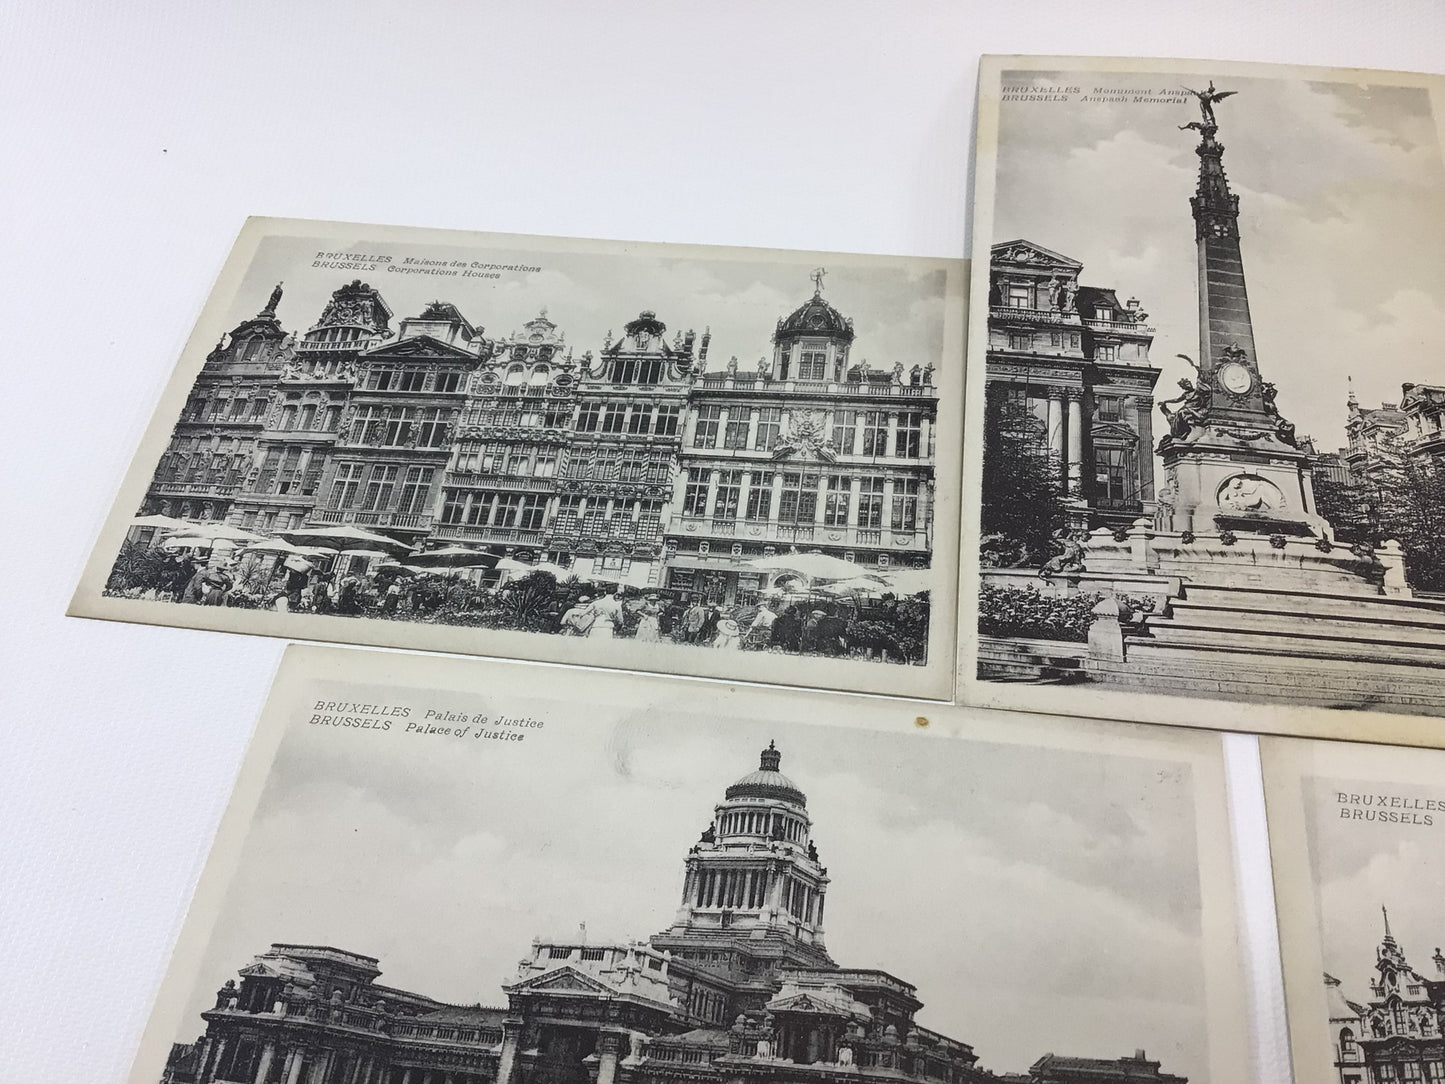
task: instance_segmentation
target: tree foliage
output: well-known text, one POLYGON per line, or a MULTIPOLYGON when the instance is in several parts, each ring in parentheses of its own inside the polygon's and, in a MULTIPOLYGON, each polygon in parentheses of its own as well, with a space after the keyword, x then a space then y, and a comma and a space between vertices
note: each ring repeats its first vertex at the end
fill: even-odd
POLYGON ((1315 482, 1316 507, 1335 529, 1337 539, 1345 544, 1363 543, 1375 546, 1392 538, 1400 543, 1404 554, 1407 580, 1416 591, 1445 592, 1445 468, 1425 458, 1404 456, 1378 461, 1347 483, 1317 475, 1315 482))
POLYGON ((1046 426, 1021 399, 1000 395, 990 397, 986 417, 985 446, 981 492, 981 560, 988 566, 1040 566, 1051 554, 1053 533, 1066 524, 1066 494, 1063 481, 1048 459, 1046 426))

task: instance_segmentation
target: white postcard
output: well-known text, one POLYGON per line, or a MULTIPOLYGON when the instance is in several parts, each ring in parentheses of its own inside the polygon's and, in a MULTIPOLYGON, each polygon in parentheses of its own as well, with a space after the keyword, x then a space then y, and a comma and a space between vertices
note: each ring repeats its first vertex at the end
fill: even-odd
POLYGON ((839 1079, 926 1084, 1089 1078, 1177 1084, 1245 1081, 1248 1063, 1221 741, 1204 732, 988 713, 938 705, 506 663, 292 646, 250 748, 145 1036, 132 1081, 435 1084, 642 1084, 839 1079))
POLYGON ((1435 344, 1445 320, 1445 162, 1441 152, 1441 77, 1199 61, 988 56, 980 80, 968 385, 960 700, 986 705, 1229 728, 1441 744, 1445 726, 1445 536, 1438 525, 1445 496, 1445 376, 1435 344))
POLYGON ((948 699, 953 695, 965 263, 961 261, 575 240, 255 218, 244 227, 180 360, 87 567, 70 612, 90 617, 948 699))

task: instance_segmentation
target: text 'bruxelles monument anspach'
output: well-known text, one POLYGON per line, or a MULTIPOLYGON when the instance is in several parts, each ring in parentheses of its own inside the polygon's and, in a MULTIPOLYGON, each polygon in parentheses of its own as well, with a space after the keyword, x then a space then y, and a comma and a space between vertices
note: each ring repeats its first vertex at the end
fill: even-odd
POLYGON ((1041 568, 985 557, 982 591, 1062 599, 1085 594, 1098 599, 1084 645, 989 631, 987 606, 981 614, 978 677, 988 680, 1080 681, 1127 690, 1298 704, 1445 712, 1445 604, 1416 597, 1407 581, 1403 550, 1397 541, 1343 543, 1316 503, 1314 476, 1319 457, 1276 402, 1290 393, 1266 379, 1267 361, 1258 357, 1240 242, 1239 204, 1224 171, 1216 104, 1234 94, 1210 84, 1193 91, 1200 117, 1178 127, 1199 133, 1197 189, 1190 200, 1197 252, 1199 345, 1194 377, 1179 380, 1180 394, 1157 404, 1169 429, 1154 448, 1164 476, 1156 482, 1151 467, 1149 411, 1158 370, 1147 363, 1153 329, 1144 327, 1136 302, 1122 309, 1109 291, 1090 291, 1096 311, 1072 318, 1083 290, 1076 285, 1080 264, 1027 241, 995 245, 988 370, 994 410, 987 439, 1001 447, 999 403, 1045 389, 1050 395, 1047 418, 1040 420, 1052 470, 1061 481, 1066 525, 1055 532, 1057 554, 1041 568), (1094 444, 1098 481, 1083 478, 1086 432, 1094 444), (1044 357, 1034 323, 1063 346, 1044 357), (1096 403, 1093 431, 1082 426, 1084 398, 1096 403), (1018 290, 1030 313, 1012 313, 1010 290, 1018 290), (1094 350, 1070 362, 1068 346, 1080 346, 1094 350))

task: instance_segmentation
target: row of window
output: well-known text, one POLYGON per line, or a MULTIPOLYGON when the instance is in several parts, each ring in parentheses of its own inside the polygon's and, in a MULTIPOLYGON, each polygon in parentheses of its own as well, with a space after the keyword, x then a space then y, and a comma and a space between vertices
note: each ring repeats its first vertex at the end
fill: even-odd
MULTIPOLYGON (((847 475, 822 475, 811 472, 754 472, 749 485, 743 486, 743 470, 718 470, 715 486, 711 470, 689 467, 684 493, 683 514, 695 516, 707 516, 711 497, 711 518, 764 522, 808 524, 820 523, 832 527, 848 527, 855 479, 847 475)), ((856 527, 879 530, 884 524, 885 480, 879 476, 857 479, 856 527)), ((889 521, 892 530, 915 530, 918 525, 920 481, 914 477, 894 480, 889 521)))
POLYGON ((607 434, 618 434, 672 436, 678 433, 682 406, 678 404, 662 404, 651 407, 618 402, 605 403, 593 401, 582 403, 578 410, 576 428, 580 432, 597 432, 607 434))
MULTIPOLYGON (((792 378, 802 381, 823 381, 829 379, 827 351, 823 347, 811 348, 804 347, 798 351, 797 366, 792 378)), ((836 353, 833 380, 839 379, 846 361, 846 351, 840 349, 836 353)), ((779 376, 783 379, 789 379, 789 358, 785 353, 781 359, 779 376)))
POLYGON ((1045 340, 1050 349, 1060 350, 1065 349, 1077 350, 1081 348, 1081 336, 1079 332, 1052 330, 1046 334, 1012 331, 1008 333, 1008 346, 1011 351, 1027 351, 1043 347, 1045 340))
POLYGON ((1373 1084, 1445 1084, 1445 1061, 1434 1059, 1422 1064, 1418 1062, 1382 1063, 1372 1066, 1373 1084))
POLYGON ((225 392, 210 398, 204 392, 192 395, 181 415, 181 421, 225 422, 258 421, 266 411, 270 399, 263 397, 257 398, 245 394, 235 395, 225 392))
POLYGON ((369 406, 358 411, 348 432, 348 442, 352 444, 386 447, 413 446, 427 448, 440 448, 446 445, 451 411, 441 408, 404 408, 369 406))
MULTIPOLYGON (((831 443, 839 453, 872 456, 893 455, 900 458, 919 458, 925 451, 922 435, 924 416, 921 412, 904 412, 896 415, 896 434, 893 450, 889 449, 889 415, 886 411, 845 409, 832 412, 828 422, 831 443)), ((695 448, 770 451, 776 447, 781 433, 783 408, 764 407, 756 410, 731 409, 724 421, 722 405, 709 405, 698 408, 693 440, 695 448)))
POLYGON ((441 522, 448 525, 479 526, 540 530, 544 524, 548 498, 543 495, 468 491, 447 488, 444 492, 441 522))
POLYGON ((179 453, 169 453, 160 460, 155 476, 157 481, 196 484, 236 484, 240 482, 248 457, 240 454, 233 455, 199 452, 191 454, 179 453))
POLYGON ((469 409, 462 415, 462 423, 467 426, 491 425, 532 427, 565 428, 572 424, 574 409, 569 403, 547 403, 539 402, 534 405, 530 404, 511 405, 503 403, 469 409))
POLYGON ((375 391, 454 393, 461 390, 465 379, 465 371, 460 368, 442 368, 429 372, 425 367, 398 367, 378 365, 367 370, 363 385, 366 390, 375 391))
POLYGON ((560 454, 555 446, 510 445, 500 442, 463 442, 458 447, 453 468, 457 473, 476 473, 545 478, 556 476, 560 454))
POLYGON ((357 462, 340 462, 337 467, 326 507, 331 510, 358 509, 364 511, 393 511, 392 498, 400 492, 394 511, 404 514, 423 514, 426 509, 427 499, 435 473, 435 467, 409 466, 403 475, 399 466, 392 464, 373 464, 367 476, 367 464, 357 462))
MULTIPOLYGON (((634 519, 634 503, 630 501, 613 502, 609 516, 607 503, 594 500, 584 510, 579 495, 560 498, 552 527, 559 534, 580 533, 595 541, 607 539, 661 540, 661 501, 637 502, 637 515, 634 519)), ((440 522, 447 525, 541 530, 547 523, 547 497, 542 495, 445 488, 440 522)))
POLYGON ((275 428, 283 432, 308 431, 335 432, 338 427, 341 411, 340 404, 333 404, 322 407, 317 403, 285 404, 276 417, 275 428))

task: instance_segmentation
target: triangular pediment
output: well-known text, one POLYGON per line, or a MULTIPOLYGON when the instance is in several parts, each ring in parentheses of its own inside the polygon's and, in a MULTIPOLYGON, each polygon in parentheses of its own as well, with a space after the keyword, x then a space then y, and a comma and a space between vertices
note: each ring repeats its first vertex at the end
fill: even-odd
POLYGON ((1079 262, 1036 243, 1022 238, 993 245, 991 249, 991 263, 995 265, 1001 264, 1010 264, 1039 267, 1065 269, 1076 271, 1081 270, 1083 265, 1079 262))
POLYGON ((1139 438, 1137 433, 1122 423, 1109 421, 1110 422, 1096 422, 1091 428, 1091 435, 1096 442, 1101 440, 1122 443, 1133 444, 1138 442, 1139 438))
POLYGON ((520 981, 507 988, 509 993, 551 992, 608 995, 616 992, 613 987, 571 966, 564 966, 520 981))
POLYGON ((284 971, 266 963, 255 962, 239 970, 238 974, 243 978, 293 978, 293 973, 284 971))
POLYGON ((418 335, 377 347, 367 352, 365 357, 414 358, 440 358, 465 360, 475 362, 479 361, 478 356, 465 349, 448 344, 427 335, 418 335))

